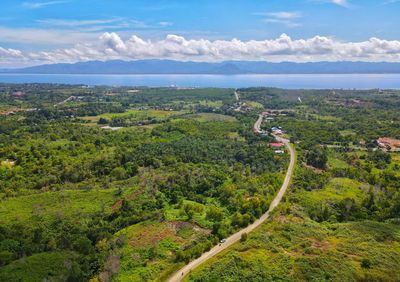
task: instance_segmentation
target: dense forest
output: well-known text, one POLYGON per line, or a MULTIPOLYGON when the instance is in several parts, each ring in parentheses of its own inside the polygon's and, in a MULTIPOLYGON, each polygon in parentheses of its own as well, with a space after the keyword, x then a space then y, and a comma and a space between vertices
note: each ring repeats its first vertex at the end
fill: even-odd
POLYGON ((268 134, 272 127, 279 126, 294 145, 298 156, 296 170, 289 192, 270 221, 253 233, 244 236, 242 242, 189 275, 186 279, 196 281, 310 281, 395 281, 400 279, 392 270, 400 267, 400 155, 395 146, 379 148, 378 138, 400 139, 400 92, 388 90, 288 90, 272 88, 237 89, 241 102, 236 100, 233 89, 202 89, 111 87, 91 87, 79 85, 30 84, 0 84, 0 281, 164 281, 177 269, 234 232, 248 225, 265 212, 282 183, 289 159, 288 154, 278 154, 269 145, 274 139, 270 134, 254 135, 253 124, 262 110, 269 114, 261 126, 268 134))

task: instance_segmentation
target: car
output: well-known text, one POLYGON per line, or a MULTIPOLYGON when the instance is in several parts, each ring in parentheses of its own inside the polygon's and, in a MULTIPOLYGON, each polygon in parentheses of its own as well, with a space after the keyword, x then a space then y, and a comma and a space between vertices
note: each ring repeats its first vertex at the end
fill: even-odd
POLYGON ((222 239, 221 238, 220 243, 225 243, 226 241, 226 239, 222 239))

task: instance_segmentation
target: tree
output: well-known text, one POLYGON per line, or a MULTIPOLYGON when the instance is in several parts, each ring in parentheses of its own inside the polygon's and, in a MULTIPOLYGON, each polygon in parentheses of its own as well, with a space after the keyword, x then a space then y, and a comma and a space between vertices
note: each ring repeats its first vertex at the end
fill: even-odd
POLYGON ((207 219, 214 222, 218 222, 222 220, 224 215, 222 210, 219 208, 215 206, 210 206, 208 210, 206 215, 207 219))
POLYGON ((326 166, 328 159, 327 155, 326 150, 317 146, 314 146, 313 148, 306 153, 306 163, 316 168, 322 169, 326 169, 326 166))
POLYGON ((102 117, 98 120, 98 124, 101 125, 107 124, 110 122, 108 120, 102 117))
POLYGON ((363 258, 361 262, 361 267, 367 269, 371 268, 371 261, 369 259, 365 258, 363 258))

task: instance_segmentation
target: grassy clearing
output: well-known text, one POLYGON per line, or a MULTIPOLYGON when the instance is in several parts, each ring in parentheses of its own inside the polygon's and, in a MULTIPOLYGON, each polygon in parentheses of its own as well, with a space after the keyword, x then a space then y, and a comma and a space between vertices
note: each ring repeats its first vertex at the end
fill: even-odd
POLYGON ((356 134, 357 133, 352 130, 342 130, 341 129, 340 134, 345 137, 348 136, 355 136, 356 134))
POLYGON ((191 114, 183 116, 184 118, 188 118, 196 120, 200 122, 213 122, 218 121, 225 122, 233 122, 237 120, 234 117, 226 115, 211 113, 200 113, 198 114, 191 114))
POLYGON ((222 107, 224 105, 223 101, 219 100, 215 101, 207 100, 200 100, 199 103, 200 105, 205 106, 219 108, 217 107, 222 107))
POLYGON ((264 109, 264 107, 261 103, 253 101, 242 101, 246 104, 244 105, 251 107, 255 109, 264 109))
POLYGON ((301 217, 277 214, 272 221, 266 224, 249 236, 246 242, 238 243, 230 250, 214 258, 194 271, 184 281, 326 281, 396 281, 400 278, 400 274, 391 270, 400 268, 400 245, 400 226, 382 223, 370 222, 361 222, 323 225, 301 217), (368 261, 370 268, 363 266, 363 261, 368 261))
POLYGON ((309 206, 320 205, 323 203, 332 202, 336 202, 342 200, 346 198, 354 199, 357 203, 361 202, 364 198, 365 192, 368 191, 369 185, 347 178, 334 178, 323 188, 318 190, 306 191, 300 191, 297 195, 301 202, 305 206, 309 206))
POLYGON ((74 261, 78 255, 72 252, 54 252, 52 253, 40 253, 15 261, 8 265, 0 268, 0 281, 15 282, 32 282, 55 281, 67 281, 68 279, 72 279, 71 273, 78 267, 74 261))
POLYGON ((74 190, 69 190, 54 192, 49 192, 18 197, 19 198, 11 198, 1 201, 0 210, 0 223, 7 224, 19 221, 26 222, 24 221, 34 220, 35 217, 42 217, 51 218, 55 216, 83 216, 103 210, 110 213, 112 204, 116 201, 117 198, 116 193, 117 189, 108 189, 106 190, 92 190, 88 191, 74 190))
POLYGON ((317 120, 324 121, 339 121, 342 119, 340 118, 335 116, 323 115, 313 114, 311 114, 309 115, 317 120))
POLYGON ((336 152, 333 150, 329 150, 328 155, 328 167, 332 169, 338 168, 339 169, 348 168, 349 166, 343 159, 340 154, 336 152))
POLYGON ((120 262, 120 270, 114 279, 116 281, 153 281, 162 277, 166 277, 174 271, 177 266, 174 262, 175 252, 184 246, 193 242, 206 235, 210 232, 195 225, 187 222, 178 221, 153 222, 145 222, 131 226, 122 230, 115 234, 115 238, 123 238, 125 243, 120 252, 121 261, 120 262))
POLYGON ((97 123, 101 117, 109 120, 116 118, 128 118, 131 120, 140 121, 150 119, 152 118, 157 119, 164 119, 176 115, 181 115, 187 113, 183 111, 174 111, 154 110, 152 109, 146 110, 130 109, 123 113, 109 113, 103 114, 96 116, 89 116, 80 118, 91 123, 97 123))

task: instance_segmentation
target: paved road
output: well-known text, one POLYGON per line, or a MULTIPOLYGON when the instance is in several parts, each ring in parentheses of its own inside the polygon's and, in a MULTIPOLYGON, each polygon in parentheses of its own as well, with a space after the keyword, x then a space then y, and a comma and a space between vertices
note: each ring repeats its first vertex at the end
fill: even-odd
POLYGON ((260 114, 258 119, 255 123, 253 128, 255 133, 261 133, 261 124, 263 120, 263 116, 260 114))
POLYGON ((235 109, 236 112, 240 112, 242 107, 242 103, 240 102, 240 98, 239 94, 235 89, 234 96, 235 94, 235 98, 238 104, 238 108, 235 109))
POLYGON ((239 95, 237 91, 234 92, 234 94, 237 102, 238 100, 239 102, 240 98, 239 95))
MULTIPOLYGON (((243 233, 249 233, 255 229, 259 226, 265 221, 269 218, 270 214, 280 202, 288 187, 293 173, 295 162, 295 154, 293 149, 288 140, 278 136, 274 136, 278 141, 284 143, 288 149, 290 154, 290 161, 288 169, 283 183, 278 193, 274 199, 271 203, 268 211, 253 223, 245 228, 235 233, 226 239, 225 243, 218 245, 214 247, 209 251, 205 253, 182 268, 176 272, 173 276, 169 278, 168 282, 177 282, 182 280, 189 272, 197 267, 209 259, 231 246, 235 243, 239 241, 243 233)), ((259 129, 260 124, 259 119, 254 126, 255 128, 259 129)))

